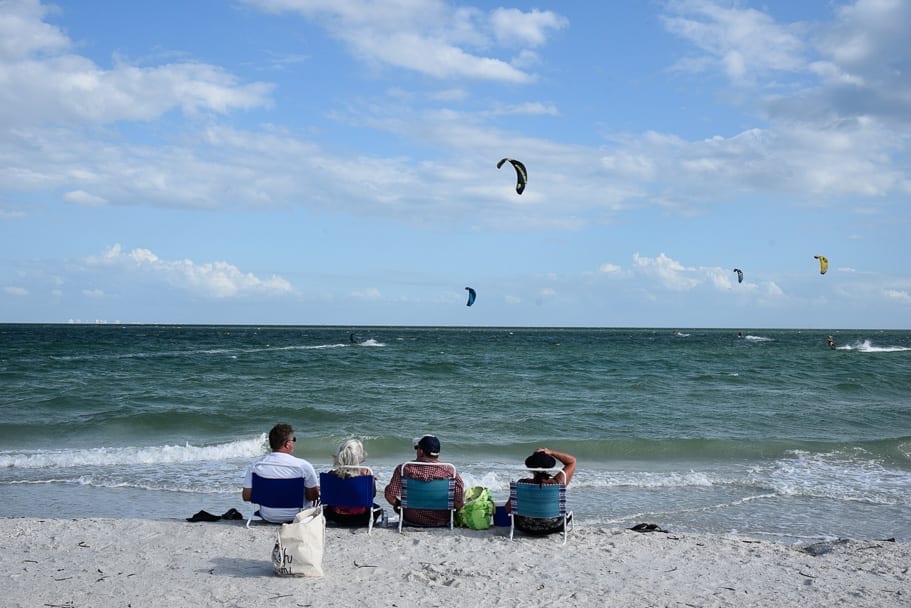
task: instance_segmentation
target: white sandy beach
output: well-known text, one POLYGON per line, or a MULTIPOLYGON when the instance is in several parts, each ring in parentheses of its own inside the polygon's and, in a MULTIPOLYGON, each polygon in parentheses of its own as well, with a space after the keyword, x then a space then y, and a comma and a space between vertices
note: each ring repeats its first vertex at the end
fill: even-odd
POLYGON ((3 606, 77 608, 89 607, 242 606, 294 607, 299 606, 602 606, 834 606, 907 607, 911 601, 911 544, 869 540, 831 542, 812 555, 799 547, 735 537, 638 532, 577 526, 564 547, 558 537, 508 539, 508 527, 484 531, 407 529, 401 535, 394 529, 327 530, 323 579, 285 578, 273 575, 270 556, 278 528, 264 524, 245 529, 242 521, 198 522, 153 520, 0 518, 0 566, 3 606))

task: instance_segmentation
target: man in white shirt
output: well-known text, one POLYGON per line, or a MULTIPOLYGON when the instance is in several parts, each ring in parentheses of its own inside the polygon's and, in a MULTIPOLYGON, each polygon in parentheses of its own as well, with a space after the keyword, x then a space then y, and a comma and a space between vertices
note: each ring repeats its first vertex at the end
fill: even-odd
MULTIPOLYGON (((315 505, 319 498, 319 479, 309 461, 292 456, 296 441, 292 427, 287 424, 277 424, 270 430, 269 437, 271 452, 250 465, 246 471, 242 493, 242 500, 249 502, 252 496, 252 475, 255 469, 258 476, 273 479, 281 479, 302 477, 304 481, 306 499, 310 501, 310 505, 304 504, 305 507, 315 505)), ((260 517, 269 522, 280 523, 293 521, 299 510, 294 508, 272 508, 260 506, 260 517)))

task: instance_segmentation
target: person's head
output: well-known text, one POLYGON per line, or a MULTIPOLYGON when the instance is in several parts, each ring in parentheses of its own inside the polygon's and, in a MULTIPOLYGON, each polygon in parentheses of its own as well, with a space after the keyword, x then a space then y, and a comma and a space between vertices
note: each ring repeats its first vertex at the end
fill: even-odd
POLYGON ((344 441, 338 446, 334 459, 334 471, 340 477, 352 477, 360 474, 359 469, 344 467, 355 467, 361 464, 366 458, 367 454, 361 442, 357 439, 352 438, 344 441))
POLYGON ((281 423, 276 425, 269 431, 269 443, 272 451, 281 451, 285 450, 290 452, 293 448, 296 440, 292 426, 288 424, 281 423))
POLYGON ((424 456, 434 458, 439 456, 440 450, 440 441, 435 435, 424 435, 421 437, 413 439, 413 448, 418 451, 419 457, 422 452, 424 456))
MULTIPOLYGON (((552 469, 556 467, 557 459, 543 451, 536 451, 525 459, 525 466, 530 469, 552 469)), ((533 477, 537 480, 550 478, 551 474, 546 471, 536 470, 533 477)))

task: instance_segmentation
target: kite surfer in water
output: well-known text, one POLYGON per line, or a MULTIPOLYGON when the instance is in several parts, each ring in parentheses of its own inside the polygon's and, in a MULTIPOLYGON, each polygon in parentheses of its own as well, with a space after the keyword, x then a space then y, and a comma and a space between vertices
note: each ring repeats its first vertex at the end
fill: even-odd
POLYGON ((834 340, 833 336, 829 335, 827 338, 827 345, 828 345, 830 349, 835 350, 836 348, 836 344, 834 340))

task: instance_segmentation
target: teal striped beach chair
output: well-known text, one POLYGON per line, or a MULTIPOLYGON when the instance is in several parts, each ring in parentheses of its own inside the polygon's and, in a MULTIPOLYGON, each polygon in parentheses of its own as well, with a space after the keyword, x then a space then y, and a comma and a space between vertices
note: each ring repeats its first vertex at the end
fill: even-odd
POLYGON ((454 465, 447 463, 413 461, 402 464, 400 470, 402 484, 401 509, 398 528, 401 534, 404 523, 404 509, 439 510, 449 510, 449 528, 453 530, 455 508, 456 470, 454 465), (405 465, 434 466, 444 466, 449 468, 452 472, 450 477, 445 479, 436 479, 428 481, 405 477, 404 471, 405 465))
MULTIPOLYGON (((516 517, 522 517, 529 521, 537 520, 542 524, 551 524, 555 522, 562 529, 563 545, 567 540, 568 531, 573 528, 572 511, 567 509, 565 483, 547 484, 541 484, 530 482, 510 482, 510 540, 514 537, 516 517)), ((558 474, 564 473, 560 470, 558 474)))

